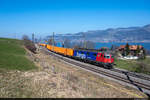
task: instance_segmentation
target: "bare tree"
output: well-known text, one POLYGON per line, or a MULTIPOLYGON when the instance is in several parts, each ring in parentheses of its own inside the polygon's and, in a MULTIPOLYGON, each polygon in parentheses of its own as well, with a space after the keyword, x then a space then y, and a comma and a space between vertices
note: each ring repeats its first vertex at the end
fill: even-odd
POLYGON ((64 45, 63 43, 64 47, 69 48, 73 47, 71 45, 71 43, 69 39, 65 39, 64 41, 64 45))
POLYGON ((22 37, 25 47, 34 53, 36 53, 36 48, 34 44, 29 38, 27 35, 23 35, 23 37, 22 37))
POLYGON ((53 39, 51 38, 48 40, 48 44, 52 45, 53 43, 53 39))
POLYGON ((25 46, 29 44, 31 43, 29 42, 32 42, 27 35, 23 35, 22 39, 25 46))
POLYGON ((119 47, 116 45, 112 45, 111 48, 112 51, 114 51, 119 47))
POLYGON ((95 43, 91 41, 86 41, 86 48, 89 49, 95 49, 95 43))
POLYGON ((27 35, 23 35, 22 39, 25 40, 30 40, 28 36, 27 35))
POLYGON ((84 42, 80 41, 79 43, 75 43, 73 44, 73 48, 77 49, 80 48, 84 48, 84 42))
POLYGON ((34 41, 34 32, 32 35, 32 41, 34 44, 35 39, 34 41))

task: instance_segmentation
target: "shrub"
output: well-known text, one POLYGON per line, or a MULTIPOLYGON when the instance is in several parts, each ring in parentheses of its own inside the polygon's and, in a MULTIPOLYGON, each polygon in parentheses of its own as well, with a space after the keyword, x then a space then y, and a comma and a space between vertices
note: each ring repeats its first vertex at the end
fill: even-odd
POLYGON ((36 48, 34 44, 28 37, 29 36, 24 35, 23 37, 23 41, 26 48, 31 51, 31 52, 36 53, 36 48))
POLYGON ((148 66, 149 65, 143 62, 138 62, 137 64, 138 66, 136 68, 136 72, 145 73, 150 73, 150 67, 148 66))

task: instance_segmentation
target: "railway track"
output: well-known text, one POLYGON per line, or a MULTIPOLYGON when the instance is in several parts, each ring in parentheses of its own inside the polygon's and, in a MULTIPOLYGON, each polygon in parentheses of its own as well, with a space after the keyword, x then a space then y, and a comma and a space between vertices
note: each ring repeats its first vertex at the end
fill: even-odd
POLYGON ((82 63, 80 63, 71 59, 65 57, 52 52, 47 50, 46 48, 43 48, 46 54, 49 54, 65 61, 66 62, 80 67, 93 72, 99 74, 106 76, 119 81, 130 84, 131 85, 132 85, 138 89, 142 92, 143 92, 150 97, 150 84, 149 84, 150 82, 150 78, 149 77, 141 76, 128 72, 123 71, 118 69, 114 69, 108 70, 107 71, 101 70, 95 67, 92 67, 94 66, 89 64, 87 65, 86 63, 86 65, 82 63), (133 80, 129 77, 132 77, 137 78, 135 80, 133 80), (143 81, 140 81, 136 80, 137 79, 144 80, 145 80, 143 83, 143 81), (117 75, 112 72, 118 73, 121 75, 117 75), (124 77, 120 74, 126 75, 126 77, 124 77), (149 83, 147 83, 145 81, 148 81, 149 82, 149 83), (109 72, 112 71, 111 73, 109 72))
MULTIPOLYGON (((75 65, 80 66, 80 67, 85 68, 89 70, 94 71, 94 72, 102 74, 106 76, 111 77, 115 79, 119 80, 129 83, 131 82, 128 80, 113 74, 105 72, 105 71, 98 70, 94 68, 87 66, 77 63, 75 63, 75 62, 64 59, 63 60, 65 61, 75 65)), ((142 83, 140 83, 136 81, 133 82, 138 85, 139 85, 143 88, 150 90, 150 85, 146 85, 142 83)))
POLYGON ((125 71, 117 69, 109 69, 115 72, 122 73, 129 73, 127 74, 133 77, 135 77, 145 80, 150 81, 150 77, 139 75, 138 74, 127 71, 125 71))

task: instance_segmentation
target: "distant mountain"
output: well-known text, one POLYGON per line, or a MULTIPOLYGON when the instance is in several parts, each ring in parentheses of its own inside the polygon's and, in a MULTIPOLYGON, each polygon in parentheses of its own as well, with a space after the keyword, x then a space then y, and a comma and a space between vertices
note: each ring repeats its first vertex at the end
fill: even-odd
POLYGON ((150 24, 148 25, 146 25, 142 27, 136 27, 120 28, 111 28, 104 30, 96 30, 84 32, 81 32, 73 34, 57 34, 55 37, 56 39, 61 40, 65 39, 69 39, 73 42, 77 42, 82 41, 85 39, 85 40, 89 40, 95 42, 150 42, 150 24))

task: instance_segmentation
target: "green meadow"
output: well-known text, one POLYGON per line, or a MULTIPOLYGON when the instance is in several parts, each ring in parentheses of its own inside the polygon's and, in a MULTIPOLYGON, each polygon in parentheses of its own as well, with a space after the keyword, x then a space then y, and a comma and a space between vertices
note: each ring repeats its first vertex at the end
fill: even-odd
POLYGON ((134 72, 142 73, 149 74, 150 76, 150 58, 145 58, 147 59, 139 60, 127 60, 115 59, 115 65, 116 63, 115 67, 124 69, 134 72))
POLYGON ((0 38, 0 69, 15 70, 19 70, 23 71, 32 69, 36 68, 33 62, 27 59, 26 54, 26 52, 24 48, 23 47, 23 41, 14 39, 0 38))

